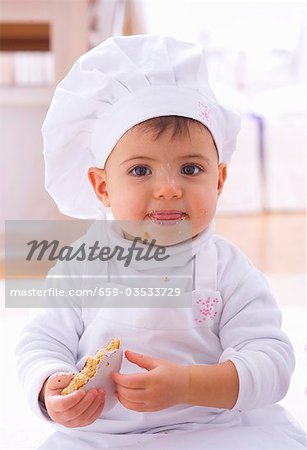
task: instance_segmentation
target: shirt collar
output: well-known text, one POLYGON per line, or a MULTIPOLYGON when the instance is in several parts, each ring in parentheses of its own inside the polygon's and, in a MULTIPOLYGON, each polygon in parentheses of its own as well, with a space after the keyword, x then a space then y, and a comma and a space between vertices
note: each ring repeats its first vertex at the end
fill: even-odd
MULTIPOLYGON (((196 236, 196 237, 174 245, 164 247, 165 251, 164 255, 168 255, 169 258, 162 260, 157 260, 157 258, 136 260, 135 256, 137 252, 134 252, 129 264, 129 266, 137 270, 141 270, 158 269, 164 267, 181 267, 186 265, 207 243, 213 236, 215 229, 215 219, 213 219, 205 229, 196 236)), ((110 241, 110 246, 114 248, 116 245, 124 249, 125 254, 129 251, 134 241, 125 238, 122 229, 118 226, 117 221, 113 220, 108 222, 108 234, 110 241)), ((144 255, 148 249, 149 245, 139 240, 137 243, 136 247, 142 250, 142 255, 144 255)), ((156 246, 153 246, 150 255, 153 256, 156 246)))

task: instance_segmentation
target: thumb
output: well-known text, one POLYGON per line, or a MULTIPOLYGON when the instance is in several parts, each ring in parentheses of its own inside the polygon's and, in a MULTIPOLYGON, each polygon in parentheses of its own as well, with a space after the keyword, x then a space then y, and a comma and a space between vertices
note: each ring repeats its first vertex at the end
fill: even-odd
POLYGON ((63 388, 65 388, 69 383, 75 374, 72 372, 59 372, 52 374, 49 378, 47 384, 47 388, 50 392, 52 395, 57 394, 61 392, 63 388))
POLYGON ((147 355, 142 354, 130 351, 131 350, 126 350, 125 353, 126 358, 131 362, 138 365, 140 367, 148 370, 152 370, 160 364, 160 361, 147 355))

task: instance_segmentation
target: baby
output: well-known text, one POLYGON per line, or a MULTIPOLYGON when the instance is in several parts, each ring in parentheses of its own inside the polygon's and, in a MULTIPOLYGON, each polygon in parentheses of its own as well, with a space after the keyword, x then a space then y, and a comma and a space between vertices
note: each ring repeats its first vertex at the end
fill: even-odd
MULTIPOLYGON (((164 281, 174 286, 176 275, 184 274, 188 263, 192 263, 193 282, 190 305, 186 308, 51 308, 41 313, 27 325, 17 349, 18 372, 33 410, 56 427, 57 431, 41 448, 78 448, 203 449, 271 449, 275 448, 304 449, 305 433, 278 403, 287 393, 295 362, 292 346, 281 327, 281 313, 264 277, 234 245, 214 234, 214 218, 218 199, 223 189, 240 124, 237 115, 219 105, 209 85, 204 54, 200 46, 161 36, 142 35, 110 38, 81 57, 57 88, 43 128, 46 169, 46 188, 64 214, 79 218, 115 219, 152 225, 157 232, 158 239, 179 262, 173 267, 165 266, 166 276, 164 281), (66 396, 59 395, 87 356, 117 335, 126 347, 121 373, 113 372, 118 403, 112 410, 104 412, 104 389, 79 390, 66 396), (184 222, 191 224, 189 240, 184 234, 174 242, 166 242, 184 222), (188 245, 191 249, 191 255, 181 258, 188 245)), ((136 237, 123 229, 117 238, 124 248, 136 237)), ((144 267, 133 264, 128 273, 141 283, 144 267)))

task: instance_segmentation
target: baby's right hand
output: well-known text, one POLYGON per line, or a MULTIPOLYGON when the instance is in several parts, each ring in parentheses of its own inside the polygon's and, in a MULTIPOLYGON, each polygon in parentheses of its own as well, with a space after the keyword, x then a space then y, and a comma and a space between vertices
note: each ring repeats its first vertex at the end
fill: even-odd
POLYGON ((68 385, 74 374, 72 373, 54 373, 46 380, 40 394, 40 398, 44 401, 48 414, 53 421, 68 427, 81 427, 89 425, 94 422, 101 413, 103 409, 105 400, 105 392, 101 389, 91 389, 86 392, 82 389, 80 389, 70 394, 63 396, 60 394, 63 388, 64 388, 68 385))

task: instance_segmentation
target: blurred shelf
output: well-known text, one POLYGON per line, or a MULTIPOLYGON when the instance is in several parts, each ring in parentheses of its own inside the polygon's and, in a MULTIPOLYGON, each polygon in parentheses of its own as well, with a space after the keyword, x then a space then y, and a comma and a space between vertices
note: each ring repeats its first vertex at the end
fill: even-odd
POLYGON ((31 23, 9 22, 0 22, 0 51, 50 51, 50 23, 37 23, 29 22, 31 23))
POLYGON ((5 106, 46 106, 50 103, 54 90, 54 88, 50 86, 30 86, 32 87, 24 86, 0 86, 0 107, 5 106))
POLYGON ((3 46, 3 50, 21 49, 24 50, 36 50, 48 48, 54 54, 55 60, 55 82, 57 83, 64 77, 78 57, 89 49, 88 35, 89 31, 88 0, 0 0, 0 24, 2 28, 3 46))

